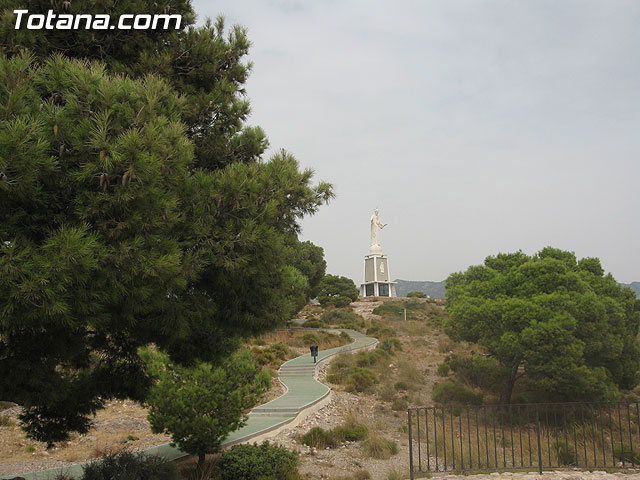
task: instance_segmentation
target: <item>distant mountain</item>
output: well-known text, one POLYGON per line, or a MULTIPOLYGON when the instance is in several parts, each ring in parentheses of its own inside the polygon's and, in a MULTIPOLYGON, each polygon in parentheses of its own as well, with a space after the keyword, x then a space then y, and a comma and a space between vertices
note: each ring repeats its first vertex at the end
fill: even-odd
MULTIPOLYGON (((416 291, 424 292, 428 296, 432 298, 445 298, 445 290, 446 280, 438 282, 428 281, 410 281, 397 279, 396 291, 397 297, 405 297, 409 292, 416 291)), ((629 288, 636 293, 636 297, 640 299, 640 282, 633 282, 629 284, 619 283, 621 285, 629 288)))
POLYGON ((636 296, 636 297, 640 299, 640 282, 633 282, 629 284, 627 284, 621 283, 620 285, 627 287, 628 287, 633 291, 635 292, 636 296))
POLYGON ((409 281, 397 279, 396 291, 397 297, 405 297, 409 292, 416 291, 424 292, 428 296, 432 298, 445 298, 445 280, 439 282, 427 281, 409 281))

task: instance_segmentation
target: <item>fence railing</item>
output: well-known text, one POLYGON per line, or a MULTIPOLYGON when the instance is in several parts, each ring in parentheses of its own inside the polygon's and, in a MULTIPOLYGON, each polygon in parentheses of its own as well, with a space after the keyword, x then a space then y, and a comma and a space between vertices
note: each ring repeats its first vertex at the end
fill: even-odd
POLYGON ((411 479, 417 475, 437 472, 536 469, 540 473, 545 469, 569 467, 598 468, 634 468, 640 466, 640 433, 639 429, 640 409, 638 403, 556 403, 552 404, 529 404, 408 408, 409 455, 411 479))

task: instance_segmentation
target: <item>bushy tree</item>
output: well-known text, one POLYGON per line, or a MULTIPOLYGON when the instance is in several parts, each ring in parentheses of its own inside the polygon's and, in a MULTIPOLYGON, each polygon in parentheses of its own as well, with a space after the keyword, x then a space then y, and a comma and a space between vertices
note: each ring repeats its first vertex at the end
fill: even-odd
POLYGON ((412 298, 425 298, 426 296, 427 295, 423 292, 419 291, 412 291, 407 294, 407 297, 412 298))
POLYGON ((509 373, 502 392, 502 401, 509 402, 516 379, 525 376, 526 383, 538 399, 563 401, 572 400, 611 400, 617 397, 619 389, 631 389, 638 383, 638 369, 640 365, 640 350, 636 339, 640 323, 640 311, 632 291, 620 286, 610 274, 605 275, 598 259, 589 258, 578 261, 573 253, 548 247, 532 257, 520 252, 487 257, 483 265, 470 267, 466 272, 452 274, 447 281, 447 301, 450 318, 445 324, 445 330, 452 338, 480 343, 509 373))
POLYGON ((359 292, 353 281, 346 277, 327 274, 322 279, 319 286, 318 295, 318 301, 324 306, 343 307, 358 299, 359 292))
POLYGON ((224 439, 233 431, 243 426, 248 418, 244 414, 256 404, 257 398, 270 387, 270 375, 254 362, 250 352, 245 350, 235 353, 216 367, 204 362, 191 367, 182 367, 172 364, 167 355, 146 349, 142 355, 153 377, 157 379, 157 383, 152 387, 148 400, 149 408, 149 419, 153 433, 170 433, 173 442, 183 451, 198 456, 198 471, 202 472, 206 454, 218 452, 224 439))
MULTIPOLYGON (((150 384, 137 353, 139 347, 153 343, 167 352, 176 363, 217 362, 236 348, 240 336, 256 335, 283 322, 292 309, 291 293, 303 279, 293 275, 285 251, 303 215, 312 213, 332 195, 329 184, 311 185, 312 171, 300 171, 294 157, 282 151, 266 162, 247 154, 243 159, 215 167, 197 159, 198 142, 184 114, 192 108, 188 96, 177 94, 170 83, 154 75, 136 78, 110 75, 103 64, 73 61, 55 55, 38 63, 27 53, 10 58, 0 56, 0 187, 0 397, 23 405, 22 419, 30 436, 48 443, 65 439, 70 431, 86 432, 90 424, 88 417, 112 397, 144 400, 150 384)), ((228 102, 235 102, 238 89, 229 87, 228 102)), ((227 120, 242 123, 242 113, 227 120)), ((225 138, 233 145, 234 133, 225 138)))

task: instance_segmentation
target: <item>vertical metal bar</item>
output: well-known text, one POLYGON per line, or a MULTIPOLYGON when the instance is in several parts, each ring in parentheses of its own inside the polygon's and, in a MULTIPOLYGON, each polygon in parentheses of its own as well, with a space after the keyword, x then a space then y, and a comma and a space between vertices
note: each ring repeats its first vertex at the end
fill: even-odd
POLYGON ((568 440, 568 435, 567 420, 565 404, 562 405, 563 413, 563 421, 565 437, 565 442, 567 446, 567 451, 569 443, 568 440))
POLYGON ((471 470, 473 469, 472 452, 471 432, 470 425, 470 408, 471 407, 467 406, 467 421, 468 441, 469 451, 468 449, 469 455, 469 469, 471 470))
POLYGON ((410 474, 410 479, 412 480, 414 479, 413 458, 413 449, 412 426, 412 420, 411 409, 408 409, 408 423, 409 445, 409 452, 410 474))
POLYGON ((538 455, 538 471, 541 476, 542 474, 542 457, 541 442, 540 433, 539 410, 539 406, 540 405, 536 404, 536 433, 537 437, 538 455))
POLYGON ((593 449, 594 457, 593 466, 596 467, 597 465, 597 444, 596 435, 595 420, 595 416, 594 411, 595 409, 593 404, 591 404, 589 408, 589 410, 591 418, 591 423, 592 433, 591 435, 593 443, 593 449))
POLYGON ((444 452, 444 470, 442 471, 447 471, 447 458, 446 431, 445 420, 446 416, 446 412, 445 407, 442 407, 442 413, 443 427, 442 432, 443 430, 444 452))
POLYGON ((550 427, 549 418, 548 405, 545 405, 546 429, 547 427, 547 442, 548 452, 549 466, 551 467, 552 464, 551 459, 550 435, 550 427))
POLYGON ((631 458, 632 468, 635 468, 635 464, 633 446, 633 441, 631 429, 631 424, 630 413, 629 404, 627 403, 626 405, 628 421, 629 436, 630 444, 630 454, 631 458))
POLYGON ((577 416, 575 413, 575 409, 578 407, 574 405, 572 408, 573 412, 573 420, 574 418, 573 425, 574 435, 575 457, 575 463, 576 467, 579 465, 578 454, 577 433, 577 429, 576 420, 577 416))
POLYGON ((463 429, 462 425, 463 421, 463 417, 462 410, 460 410, 459 418, 459 426, 460 446, 461 464, 460 468, 464 471, 465 470, 464 457, 463 435, 463 429))
MULTIPOLYGON (((482 465, 481 462, 480 437, 479 426, 479 407, 475 407, 476 425, 476 438, 477 442, 478 460, 478 468, 481 468, 482 465)), ((485 430, 486 428, 486 423, 485 425, 485 430)), ((485 446, 488 448, 488 445, 485 446)))
POLYGON ((581 404, 582 429, 583 433, 584 453, 584 462, 585 460, 584 466, 588 466, 589 464, 587 456, 587 445, 586 430, 587 428, 585 420, 585 416, 584 411, 587 405, 581 404))
POLYGON ((556 449, 556 458, 558 465, 556 466, 559 466, 559 454, 558 456, 559 450, 559 425, 557 421, 557 414, 558 410, 556 405, 556 407, 554 407, 554 427, 556 438, 556 443, 555 441, 556 449))
POLYGON ((430 462, 430 452, 429 431, 429 423, 428 425, 429 415, 428 416, 429 409, 425 407, 425 432, 426 442, 427 464, 427 471, 429 472, 431 471, 430 462))
POLYGON ((437 418, 436 420, 437 407, 433 407, 433 417, 434 433, 435 455, 435 464, 436 470, 434 471, 438 472, 439 470, 438 446, 437 437, 437 418))
POLYGON ((420 427, 420 409, 416 407, 416 416, 417 418, 416 422, 417 438, 418 452, 419 468, 418 466, 420 472, 422 471, 421 460, 421 448, 420 427))
POLYGON ((452 405, 450 409, 451 420, 450 424, 451 428, 452 453, 451 455, 452 457, 452 467, 454 471, 456 468, 455 447, 455 443, 454 422, 454 408, 452 405))
POLYGON ((503 451, 503 467, 506 468, 506 451, 504 433, 504 410, 502 406, 500 408, 500 412, 501 434, 501 439, 503 451))
POLYGON ((621 410, 620 403, 617 404, 618 416, 618 423, 620 430, 621 451, 622 463, 623 469, 625 466, 625 453, 624 444, 623 433, 623 429, 621 421, 621 410))
POLYGON ((494 449, 495 463, 495 468, 498 468, 497 444, 496 433, 496 427, 497 409, 498 408, 494 407, 493 424, 494 449))
POLYGON ((614 439, 613 428, 612 417, 611 404, 608 404, 609 416, 610 435, 611 439, 612 457, 612 466, 615 467, 615 462, 614 443, 614 439))
POLYGON ((527 414, 527 434, 528 438, 529 454, 530 463, 529 461, 529 467, 533 466, 532 461, 532 450, 531 443, 530 428, 530 424, 529 420, 531 416, 530 413, 530 408, 528 404, 527 404, 526 408, 527 414))
POLYGON ((488 431, 487 422, 486 405, 484 408, 483 406, 484 418, 485 441, 486 451, 486 457, 487 463, 486 467, 489 468, 490 466, 489 454, 488 431))
POLYGON ((521 407, 522 406, 518 405, 518 429, 519 433, 520 451, 520 459, 521 467, 525 465, 523 463, 524 459, 523 449, 522 438, 522 422, 521 407))
POLYGON ((512 468, 515 468, 516 464, 515 463, 515 450, 513 436, 513 408, 510 404, 508 408, 509 410, 509 418, 510 426, 509 424, 510 434, 511 451, 512 461, 512 465, 511 463, 512 468))
POLYGON ((603 466, 606 466, 607 463, 606 458, 606 449, 604 432, 605 428, 602 424, 602 419, 603 415, 602 410, 602 406, 601 403, 598 407, 598 411, 599 421, 601 429, 602 444, 603 452, 603 466))

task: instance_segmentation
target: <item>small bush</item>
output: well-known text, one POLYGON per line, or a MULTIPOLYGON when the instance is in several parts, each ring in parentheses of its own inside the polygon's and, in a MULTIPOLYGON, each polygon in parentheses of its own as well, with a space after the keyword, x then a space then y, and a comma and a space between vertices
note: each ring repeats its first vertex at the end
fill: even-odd
POLYGON ((633 450, 627 445, 624 446, 624 451, 622 445, 617 445, 614 449, 614 457, 620 461, 623 461, 636 464, 636 465, 640 464, 640 456, 637 451, 633 450))
POLYGON ((396 335, 396 331, 390 327, 386 327, 380 324, 375 324, 366 330, 366 334, 381 340, 385 338, 393 337, 396 335))
POLYGON ((301 478, 297 470, 297 455, 281 447, 264 442, 260 445, 236 445, 223 452, 216 463, 214 476, 214 480, 296 480, 301 478))
POLYGON ((350 344, 353 340, 351 336, 346 332, 345 333, 344 331, 340 333, 340 337, 345 341, 350 344))
POLYGON ((36 450, 35 446, 31 445, 27 445, 25 448, 25 452, 30 453, 36 452, 34 451, 36 450))
POLYGON ((455 347, 455 342, 448 338, 443 338, 438 341, 438 349, 439 353, 446 353, 453 350, 455 347))
POLYGON ((277 366, 288 358, 290 351, 286 345, 278 343, 265 348, 261 348, 255 347, 250 350, 254 359, 258 364, 263 366, 268 365, 272 365, 277 366))
POLYGON ((388 459, 392 456, 398 453, 398 448, 396 442, 388 439, 375 432, 371 432, 363 443, 363 448, 366 455, 376 459, 388 459))
POLYGON ((310 333, 306 333, 308 334, 304 334, 302 338, 302 342, 306 345, 317 345, 319 342, 318 336, 316 334, 310 333))
POLYGON ((387 383, 380 388, 378 392, 378 397, 382 400, 386 402, 392 402, 394 399, 396 395, 396 390, 388 383, 387 383))
POLYGON ((306 321, 301 325, 305 328, 321 328, 325 327, 325 323, 319 319, 315 318, 306 321))
POLYGON ((394 388, 399 391, 404 391, 408 390, 408 386, 406 382, 402 381, 399 381, 395 383, 394 388))
POLYGON ((356 367, 353 372, 350 376, 348 380, 348 390, 359 392, 364 392, 369 390, 372 386, 378 382, 376 375, 368 369, 356 367))
POLYGON ((408 406, 408 401, 404 398, 397 398, 393 400, 392 405, 391 407, 393 411, 403 411, 407 410, 408 406))
POLYGON ((319 449, 323 449, 327 447, 334 448, 338 445, 337 439, 330 430, 326 430, 320 427, 314 427, 306 433, 302 438, 302 443, 310 447, 313 447, 319 449))
POLYGON ((449 364, 447 362, 443 362, 438 366, 437 373, 440 376, 445 377, 449 375, 451 368, 449 364))
POLYGON ((260 338, 255 338, 253 342, 253 344, 258 346, 262 346, 266 345, 266 341, 264 339, 260 338))
POLYGON ((368 431, 367 427, 360 423, 352 421, 347 421, 342 425, 329 430, 318 427, 314 427, 302 437, 302 443, 308 446, 320 449, 328 448, 335 448, 345 441, 359 441, 363 440, 367 437, 368 431))
POLYGON ((572 445, 569 444, 565 441, 555 441, 552 446, 556 453, 559 465, 574 465, 576 460, 575 455, 575 451, 572 445))
POLYGON ((8 415, 0 415, 0 427, 9 427, 15 425, 15 421, 11 419, 8 415))
POLYGON ((498 361, 491 357, 486 357, 478 355, 474 355, 471 357, 462 357, 455 355, 450 355, 447 359, 445 363, 449 365, 451 369, 455 374, 457 379, 466 384, 488 391, 494 390, 499 387, 505 384, 510 374, 508 368, 501 365, 498 361))
POLYGON ((432 398, 435 402, 443 404, 448 403, 464 405, 478 405, 482 404, 483 395, 481 393, 477 393, 459 384, 445 381, 437 384, 433 387, 432 398))
POLYGON ((396 351, 402 351, 402 344, 399 339, 393 337, 391 338, 386 338, 379 344, 378 348, 383 350, 390 354, 394 353, 396 351))
POLYGON ((161 457, 142 454, 135 454, 128 452, 117 454, 109 454, 99 460, 94 461, 84 466, 82 480, 179 480, 178 473, 174 465, 161 457))
POLYGON ((407 297, 412 298, 425 298, 426 296, 427 295, 423 292, 417 291, 412 291, 407 294, 407 297))

